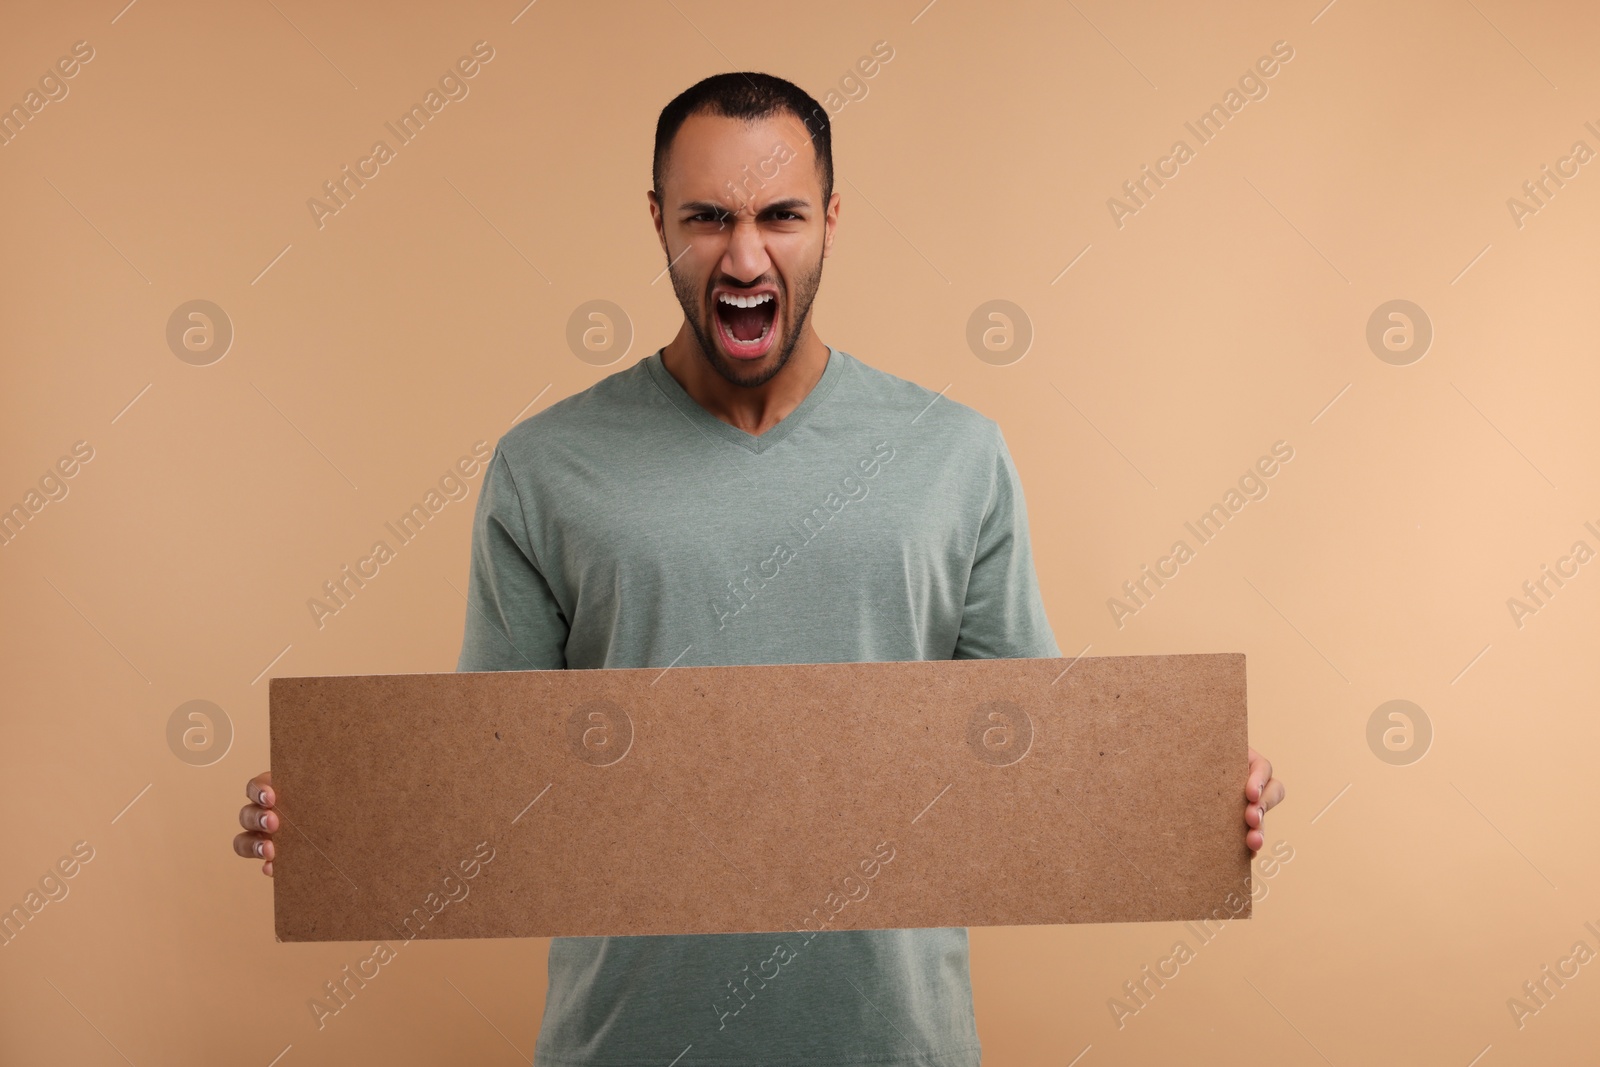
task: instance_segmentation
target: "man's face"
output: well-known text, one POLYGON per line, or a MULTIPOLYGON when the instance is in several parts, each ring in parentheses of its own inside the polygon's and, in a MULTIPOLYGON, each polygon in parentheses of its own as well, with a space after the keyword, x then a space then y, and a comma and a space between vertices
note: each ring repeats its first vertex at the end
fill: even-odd
POLYGON ((821 183, 809 137, 798 116, 784 111, 753 123, 705 113, 688 117, 673 140, 663 178, 663 204, 651 194, 652 213, 669 258, 673 287, 707 362, 726 382, 745 387, 760 386, 780 371, 794 352, 815 296, 837 216, 837 193, 828 206, 821 203, 821 183))

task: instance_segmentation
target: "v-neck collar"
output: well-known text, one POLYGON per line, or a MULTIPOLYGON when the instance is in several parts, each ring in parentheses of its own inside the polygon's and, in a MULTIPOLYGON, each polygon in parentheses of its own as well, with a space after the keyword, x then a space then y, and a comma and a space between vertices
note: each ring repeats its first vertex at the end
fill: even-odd
POLYGON ((664 366, 661 348, 645 359, 648 372, 657 386, 694 426, 716 437, 758 454, 769 450, 790 434, 826 397, 842 376, 845 354, 828 346, 829 357, 821 377, 796 408, 763 434, 753 435, 721 420, 702 407, 683 387, 664 366))

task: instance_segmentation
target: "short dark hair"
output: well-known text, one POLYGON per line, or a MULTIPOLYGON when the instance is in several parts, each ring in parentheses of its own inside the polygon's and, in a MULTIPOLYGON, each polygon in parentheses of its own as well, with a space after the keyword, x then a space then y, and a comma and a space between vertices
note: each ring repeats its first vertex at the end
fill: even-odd
POLYGON ((679 94, 662 110, 656 127, 652 178, 657 199, 663 201, 663 178, 667 156, 677 132, 691 115, 706 113, 746 120, 762 119, 784 111, 792 113, 804 124, 812 144, 823 193, 824 211, 833 191, 833 167, 831 149, 831 123, 826 109, 802 89, 787 80, 760 72, 728 72, 707 77, 679 94))

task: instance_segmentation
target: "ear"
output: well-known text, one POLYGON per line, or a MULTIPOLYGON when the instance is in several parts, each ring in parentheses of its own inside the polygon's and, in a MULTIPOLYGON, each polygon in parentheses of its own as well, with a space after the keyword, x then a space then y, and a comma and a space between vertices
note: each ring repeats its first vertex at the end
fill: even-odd
POLYGON ((841 200, 841 194, 836 190, 830 197, 825 217, 824 250, 823 255, 825 259, 830 253, 837 224, 841 200))
POLYGON ((664 215, 659 201, 653 189, 647 191, 647 201, 651 215, 653 225, 664 253, 667 253, 667 243, 664 231, 664 215))

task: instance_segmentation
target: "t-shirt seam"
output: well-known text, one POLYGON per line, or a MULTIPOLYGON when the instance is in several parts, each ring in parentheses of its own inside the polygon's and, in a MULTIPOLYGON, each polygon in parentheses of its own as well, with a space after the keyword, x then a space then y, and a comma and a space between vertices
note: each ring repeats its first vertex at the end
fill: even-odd
MULTIPOLYGON (((998 491, 1003 465, 1001 450, 1003 431, 997 421, 985 415, 985 420, 989 423, 991 447, 988 459, 989 485, 984 508, 980 517, 967 569, 967 581, 963 591, 963 619, 957 630, 956 645, 960 646, 962 632, 965 627, 965 604, 971 586, 972 574, 976 566, 983 543, 984 528, 993 512, 998 506, 998 491)), ((986 658, 1006 659, 1013 658, 1030 658, 1018 654, 1016 644, 1008 644, 1009 653, 986 658)))
POLYGON ((974 549, 973 564, 977 561, 978 550, 981 546, 983 524, 987 521, 991 513, 997 509, 1001 471, 1003 465, 1000 446, 1002 435, 998 422, 990 418, 990 450, 988 459, 989 483, 984 513, 980 522, 979 535, 974 549))
POLYGON ((517 512, 523 524, 522 532, 527 544, 517 546, 525 549, 533 564, 548 585, 549 578, 536 547, 533 543, 533 525, 530 521, 514 471, 504 452, 499 452, 498 456, 505 468, 506 475, 516 500, 517 512))
MULTIPOLYGON (((693 424, 693 417, 689 412, 685 411, 677 398, 658 377, 656 371, 658 364, 653 364, 661 352, 657 351, 640 362, 645 368, 645 376, 653 387, 672 410, 678 413, 693 424)), ((661 371, 665 371, 664 366, 660 366, 661 371)))
POLYGON ((989 481, 983 510, 979 518, 971 553, 967 562, 967 583, 963 590, 963 603, 970 589, 972 574, 976 566, 983 543, 984 529, 998 505, 998 491, 1001 463, 999 449, 1000 434, 998 423, 990 418, 990 447, 987 462, 989 481))
MULTIPOLYGON (((719 440, 754 455, 763 455, 792 437, 798 424, 792 424, 781 435, 769 441, 766 435, 745 435, 754 438, 754 442, 722 436, 719 440)), ((671 374, 658 358, 659 350, 640 362, 648 364, 654 359, 654 366, 647 366, 646 375, 654 387, 674 410, 678 411, 693 423, 694 416, 684 410, 679 400, 658 377, 656 372, 671 374)), ((842 360, 840 366, 824 387, 819 379, 820 393, 808 393, 800 403, 812 402, 802 421, 811 419, 835 390, 847 369, 842 360)), ((686 399, 702 413, 730 430, 738 430, 708 412, 684 390, 686 399)), ((846 352, 830 347, 831 354, 848 357, 846 352)), ((782 427, 794 413, 790 412, 777 426, 782 427)), ((830 378, 825 367, 823 378, 830 378)))

